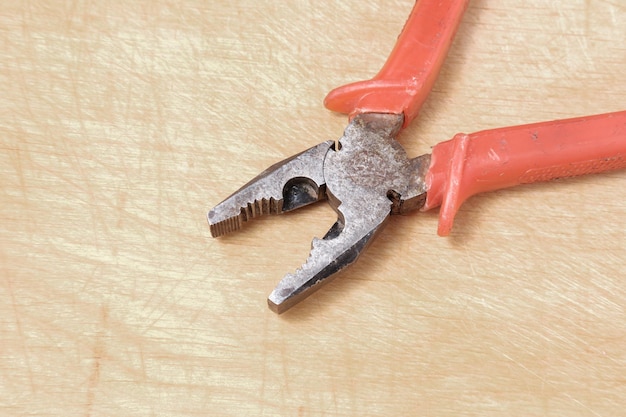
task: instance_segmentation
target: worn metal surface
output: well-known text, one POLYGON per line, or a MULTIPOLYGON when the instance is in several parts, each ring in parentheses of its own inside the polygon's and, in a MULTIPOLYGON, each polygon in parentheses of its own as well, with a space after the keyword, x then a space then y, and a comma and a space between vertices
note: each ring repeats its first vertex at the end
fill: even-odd
POLYGON ((355 117, 346 129, 337 149, 328 152, 324 165, 324 174, 328 201, 339 217, 323 239, 313 238, 311 253, 304 265, 293 274, 287 274, 268 297, 268 305, 274 312, 281 313, 304 298, 335 277, 337 273, 354 263, 383 228, 390 214, 403 212, 423 206, 426 191, 423 179, 429 160, 428 155, 410 160, 402 147, 395 139, 402 126, 403 115, 383 114, 365 114, 355 117))
POLYGON ((403 115, 370 113, 357 116, 350 122, 336 148, 332 141, 328 141, 274 165, 249 182, 209 212, 208 217, 213 237, 239 229, 244 222, 259 215, 280 213, 295 209, 327 197, 339 218, 322 239, 314 238, 309 258, 295 273, 286 275, 267 299, 271 310, 281 313, 310 294, 356 260, 382 228, 390 214, 398 214, 421 207, 425 202, 426 189, 423 179, 430 160, 428 154, 411 160, 395 138, 402 126, 403 115))

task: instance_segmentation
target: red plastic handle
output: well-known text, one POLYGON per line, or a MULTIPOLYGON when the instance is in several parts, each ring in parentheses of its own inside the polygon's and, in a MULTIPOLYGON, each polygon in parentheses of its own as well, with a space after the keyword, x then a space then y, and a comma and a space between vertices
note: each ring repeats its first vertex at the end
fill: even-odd
POLYGON ((626 111, 483 131, 469 135, 459 134, 452 139, 441 143, 433 148, 431 163, 426 179, 428 190, 424 211, 441 205, 438 232, 441 236, 448 235, 452 227, 454 217, 461 204, 471 195, 521 184, 626 168, 626 111))
POLYGON ((469 0, 418 0, 415 5, 387 61, 379 73, 373 79, 349 84, 332 90, 324 100, 325 106, 331 110, 348 114, 352 117, 357 114, 370 112, 383 113, 404 114, 404 123, 405 127, 416 117, 423 103, 431 90, 446 56, 469 0))

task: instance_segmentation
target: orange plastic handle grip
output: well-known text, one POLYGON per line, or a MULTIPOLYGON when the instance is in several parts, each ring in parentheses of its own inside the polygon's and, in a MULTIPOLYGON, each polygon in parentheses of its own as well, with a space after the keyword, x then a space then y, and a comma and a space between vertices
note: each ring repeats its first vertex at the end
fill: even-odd
POLYGON ((475 194, 522 184, 626 168, 626 111, 483 131, 467 135, 458 133, 453 139, 440 143, 433 148, 431 163, 426 179, 428 190, 424 211, 441 205, 438 230, 440 236, 448 235, 452 227, 454 217, 461 204, 469 197, 475 194))
POLYGON ((326 97, 324 103, 328 109, 348 114, 352 117, 358 114, 370 112, 382 113, 403 114, 405 127, 415 118, 431 90, 451 44, 469 0, 418 0, 415 5, 389 57, 380 72, 373 79, 349 84, 332 90, 326 97))

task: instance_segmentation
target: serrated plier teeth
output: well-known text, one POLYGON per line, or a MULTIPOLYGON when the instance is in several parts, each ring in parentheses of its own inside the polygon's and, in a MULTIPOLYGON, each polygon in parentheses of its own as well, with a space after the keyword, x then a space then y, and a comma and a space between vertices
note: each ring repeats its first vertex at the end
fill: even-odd
POLYGON ((354 263, 383 228, 390 214, 389 205, 384 203, 377 208, 372 206, 374 215, 370 216, 368 225, 353 219, 344 219, 341 212, 338 220, 330 229, 323 239, 314 238, 311 245, 311 252, 306 262, 295 272, 284 277, 268 297, 268 305, 271 310, 279 314, 287 310, 292 306, 313 293, 323 285, 331 281, 340 272, 354 263))
POLYGON ((315 202, 325 198, 326 187, 323 168, 326 153, 334 146, 334 141, 326 141, 271 166, 216 206, 208 214, 208 220, 212 236, 217 237, 240 229, 244 223, 251 219, 263 215, 284 213, 315 202))

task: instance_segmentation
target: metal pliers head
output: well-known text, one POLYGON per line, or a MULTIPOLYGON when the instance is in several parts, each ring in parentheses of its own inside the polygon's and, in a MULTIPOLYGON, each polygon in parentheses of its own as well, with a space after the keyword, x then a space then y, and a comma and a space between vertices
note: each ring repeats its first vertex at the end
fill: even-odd
POLYGON ((369 113, 355 116, 338 142, 327 141, 272 166, 248 183, 209 212, 208 218, 212 235, 217 236, 239 229, 246 221, 259 215, 284 213, 326 198, 337 214, 337 220, 322 239, 314 238, 310 256, 300 269, 284 277, 268 298, 268 304, 273 311, 281 313, 310 294, 356 260, 382 228, 390 214, 398 214, 422 207, 426 199, 424 178, 429 162, 429 155, 410 159, 395 138, 403 124, 403 115, 369 113))

